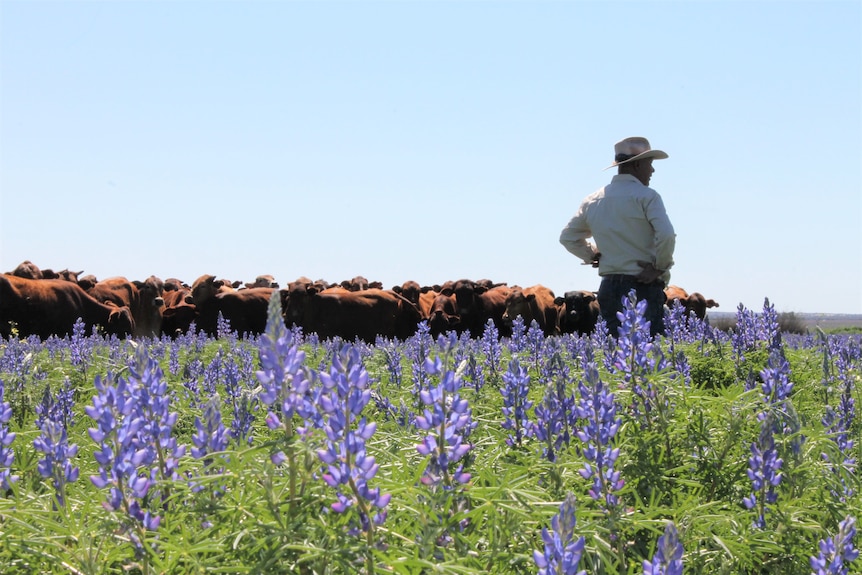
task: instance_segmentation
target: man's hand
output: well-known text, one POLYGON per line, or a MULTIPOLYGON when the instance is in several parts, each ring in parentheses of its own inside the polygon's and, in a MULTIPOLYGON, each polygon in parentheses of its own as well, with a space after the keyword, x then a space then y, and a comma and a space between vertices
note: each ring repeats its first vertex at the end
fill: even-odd
POLYGON ((636 276, 637 282, 649 284, 652 283, 660 277, 664 272, 655 268, 651 262, 645 262, 639 261, 638 264, 642 269, 640 273, 636 276))
POLYGON ((596 252, 593 257, 590 263, 590 265, 594 268, 598 268, 599 266, 599 261, 601 257, 601 253, 600 252, 596 252))

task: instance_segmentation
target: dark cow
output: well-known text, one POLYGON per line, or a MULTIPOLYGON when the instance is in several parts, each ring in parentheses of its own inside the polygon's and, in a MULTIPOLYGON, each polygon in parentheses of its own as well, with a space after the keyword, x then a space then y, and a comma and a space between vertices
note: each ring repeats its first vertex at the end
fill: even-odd
POLYGON ((455 297, 451 295, 429 291, 431 300, 428 311, 426 315, 430 330, 430 335, 435 338, 449 331, 458 331, 461 320, 457 313, 457 303, 455 297))
POLYGON ((675 285, 671 285, 664 289, 667 300, 666 305, 671 308, 676 300, 682 305, 688 315, 692 313, 697 317, 702 320, 706 317, 707 308, 719 307, 719 304, 712 299, 706 299, 700 292, 694 292, 690 294, 684 289, 675 285))
POLYGON ((256 277, 254 282, 247 282, 243 284, 243 288, 257 288, 261 287, 268 288, 279 288, 279 284, 272 275, 260 275, 256 277))
POLYGON ((511 288, 505 302, 505 311, 502 318, 510 326, 518 316, 523 318, 525 327, 529 328, 534 320, 546 336, 557 335, 559 331, 558 318, 558 309, 555 304, 555 296, 552 290, 542 285, 538 284, 527 288, 515 287, 511 288))
POLYGON ((382 283, 378 281, 371 282, 363 276, 357 276, 350 280, 344 280, 338 285, 350 291, 360 291, 370 289, 383 289, 382 283))
POLYGON ((159 278, 152 276, 144 281, 130 281, 124 277, 117 276, 99 281, 86 292, 98 301, 115 305, 119 307, 126 306, 131 311, 135 326, 133 337, 159 337, 161 333, 163 298, 163 283, 159 278))
POLYGON ((66 269, 56 272, 51 269, 42 269, 42 279, 59 279, 75 283, 78 283, 78 277, 83 271, 74 272, 66 269))
POLYGON ((398 286, 392 286, 392 291, 401 295, 419 307, 420 304, 420 294, 431 291, 431 287, 421 287, 418 282, 409 280, 398 286))
POLYGON ((359 339, 372 344, 378 337, 406 339, 415 333, 421 320, 419 309, 404 297, 392 291, 373 288, 357 291, 351 291, 340 287, 321 290, 315 285, 308 285, 293 282, 289 291, 284 317, 287 326, 300 326, 304 333, 315 333, 323 339, 338 337, 348 341, 359 339))
POLYGON ((184 289, 190 290, 191 286, 179 279, 171 277, 164 280, 164 291, 176 291, 184 289))
POLYGON ((199 330, 210 335, 217 335, 219 314, 230 323, 230 329, 241 335, 251 334, 258 335, 265 332, 268 313, 268 302, 275 288, 250 288, 239 290, 224 291, 223 283, 210 274, 199 277, 192 285, 190 302, 196 306, 197 314, 196 324, 199 330))
POLYGON ((592 291, 577 290, 565 292, 562 297, 556 297, 554 301, 559 311, 559 318, 560 332, 564 334, 571 334, 588 335, 593 332, 600 316, 600 309, 596 293, 592 291))
POLYGON ((23 278, 3 273, 0 277, 0 335, 7 337, 11 336, 13 324, 19 336, 35 335, 45 339, 52 335, 63 336, 72 334, 74 325, 79 318, 83 321, 88 334, 94 326, 102 329, 105 334, 123 338, 133 334, 134 322, 129 308, 101 303, 89 295, 75 283, 59 279, 37 280, 23 278))
POLYGON ((9 274, 26 279, 43 279, 43 274, 40 268, 29 260, 26 260, 20 264, 9 274))
POLYGON ((78 278, 77 283, 80 287, 86 291, 88 291, 94 287, 98 282, 98 280, 95 275, 89 274, 78 278))
POLYGON ((431 289, 419 293, 419 300, 417 305, 420 311, 421 317, 426 320, 429 318, 432 306, 436 298, 440 292, 431 289))
POLYGON ((457 303, 457 314, 460 318, 458 333, 469 333, 471 337, 476 338, 483 336, 488 319, 493 321, 501 337, 511 336, 511 327, 502 319, 505 312, 505 302, 510 290, 509 286, 501 285, 489 289, 468 279, 463 279, 453 282, 446 282, 439 292, 448 295, 454 295, 457 303))
POLYGON ((166 288, 163 294, 164 305, 162 313, 161 333, 174 338, 188 332, 191 326, 197 319, 197 308, 191 301, 191 288, 181 284, 169 283, 166 279, 166 288), (169 284, 172 289, 166 289, 169 284))

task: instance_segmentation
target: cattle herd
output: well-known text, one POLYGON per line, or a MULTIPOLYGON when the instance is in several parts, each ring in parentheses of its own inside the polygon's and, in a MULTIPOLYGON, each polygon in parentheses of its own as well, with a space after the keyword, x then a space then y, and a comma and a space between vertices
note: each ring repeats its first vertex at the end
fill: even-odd
MULTIPOLYGON (((71 335, 76 322, 81 318, 89 334, 94 327, 105 334, 121 337, 174 337, 187 332, 192 328, 216 336, 220 317, 229 323, 230 329, 242 335, 256 335, 265 331, 269 301, 277 291, 285 324, 325 338, 340 337, 349 341, 359 339, 373 344, 377 337, 406 339, 416 332, 421 321, 427 321, 432 337, 450 331, 480 338, 489 320, 493 322, 501 337, 511 336, 514 319, 521 315, 526 326, 535 321, 547 336, 564 333, 590 334, 601 314, 595 291, 568 291, 560 297, 544 285, 521 287, 485 280, 458 280, 432 286, 421 286, 413 280, 387 289, 360 276, 336 284, 301 277, 281 288, 271 275, 261 275, 252 282, 232 282, 205 274, 190 284, 174 278, 161 279, 153 275, 143 281, 116 277, 99 280, 82 272, 44 270, 27 260, 0 278, 0 336, 7 338, 14 334, 20 337, 35 335, 41 338, 71 335)), ((667 287, 668 305, 677 300, 687 310, 703 320, 707 309, 719 304, 697 292, 690 294, 675 285, 667 287)))

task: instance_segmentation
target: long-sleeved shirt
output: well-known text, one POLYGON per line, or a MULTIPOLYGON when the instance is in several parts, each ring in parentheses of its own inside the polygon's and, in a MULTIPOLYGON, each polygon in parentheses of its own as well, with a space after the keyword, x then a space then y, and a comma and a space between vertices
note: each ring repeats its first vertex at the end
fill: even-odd
POLYGON ((653 189, 644 185, 631 174, 617 174, 610 183, 584 199, 577 212, 561 232, 560 242, 567 250, 587 263, 591 262, 596 253, 601 253, 598 270, 601 276, 612 274, 638 275, 642 270, 638 262, 651 262, 655 268, 664 272, 661 277, 665 284, 669 282, 676 236, 660 195, 653 189), (592 236, 594 244, 587 241, 592 236))

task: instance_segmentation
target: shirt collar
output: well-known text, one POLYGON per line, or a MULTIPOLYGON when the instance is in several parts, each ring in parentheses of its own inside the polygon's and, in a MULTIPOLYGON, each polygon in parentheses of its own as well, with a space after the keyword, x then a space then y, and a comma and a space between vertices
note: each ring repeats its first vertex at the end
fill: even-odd
POLYGON ((618 174, 613 176, 612 182, 617 182, 628 181, 640 183, 642 186, 642 182, 632 174, 618 174))

